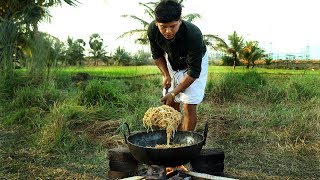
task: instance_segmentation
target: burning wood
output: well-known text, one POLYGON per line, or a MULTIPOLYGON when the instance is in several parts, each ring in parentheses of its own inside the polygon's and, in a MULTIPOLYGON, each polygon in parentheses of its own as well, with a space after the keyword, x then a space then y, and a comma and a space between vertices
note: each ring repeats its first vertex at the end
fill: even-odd
POLYGON ((181 165, 182 166, 170 167, 166 167, 166 175, 167 175, 175 171, 188 171, 188 170, 185 166, 181 165))
MULTIPOLYGON (((158 171, 161 167, 165 168, 166 172, 166 178, 164 179, 178 179, 176 178, 183 179, 190 179, 190 177, 198 178, 206 180, 236 180, 232 178, 223 177, 219 176, 215 176, 208 174, 195 172, 188 170, 185 166, 181 165, 182 166, 170 167, 166 167, 160 166, 158 167, 154 166, 149 166, 150 169, 152 167, 152 169, 158 171)), ((123 180, 143 180, 150 179, 151 175, 150 177, 147 173, 146 175, 140 176, 135 176, 122 179, 123 180)), ((155 177, 155 175, 153 175, 151 179, 158 179, 159 176, 155 177)))

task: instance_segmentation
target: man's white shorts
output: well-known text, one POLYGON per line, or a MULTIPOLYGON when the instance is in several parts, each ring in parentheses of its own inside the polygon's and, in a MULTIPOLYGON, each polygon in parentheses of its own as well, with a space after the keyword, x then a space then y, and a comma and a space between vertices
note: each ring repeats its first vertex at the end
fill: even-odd
MULTIPOLYGON (((201 103, 204 97, 204 94, 207 80, 208 72, 208 56, 207 52, 206 52, 202 59, 201 70, 200 76, 187 88, 182 92, 175 96, 175 102, 179 103, 190 104, 197 104, 201 103)), ((167 64, 170 75, 172 80, 171 82, 171 86, 168 90, 168 92, 172 91, 182 80, 186 75, 187 73, 187 69, 176 71, 172 70, 172 68, 170 64, 167 59, 167 64)), ((166 94, 166 90, 164 89, 163 88, 163 92, 164 96, 166 94)))

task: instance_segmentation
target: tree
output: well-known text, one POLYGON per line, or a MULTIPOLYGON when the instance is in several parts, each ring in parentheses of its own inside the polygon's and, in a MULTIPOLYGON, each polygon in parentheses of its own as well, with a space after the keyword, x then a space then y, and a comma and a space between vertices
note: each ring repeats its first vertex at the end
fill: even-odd
POLYGON ((221 51, 232 56, 233 60, 233 69, 239 61, 239 57, 241 57, 241 53, 244 46, 244 39, 242 36, 238 36, 235 30, 233 33, 234 34, 228 35, 229 45, 221 38, 215 35, 206 35, 207 39, 205 39, 206 44, 210 46, 214 49, 218 51, 221 51), (214 42, 211 41, 214 40, 214 42))
POLYGON ((229 54, 232 54, 232 56, 234 59, 233 69, 234 67, 235 69, 236 61, 239 61, 239 59, 237 58, 241 57, 241 50, 243 49, 244 45, 244 38, 242 36, 238 36, 236 32, 235 30, 232 34, 228 36, 228 40, 230 41, 230 48, 227 50, 229 54))
POLYGON ((100 36, 99 34, 95 33, 90 36, 89 45, 91 49, 90 53, 92 54, 95 62, 94 65, 96 66, 98 64, 97 60, 105 60, 107 59, 106 55, 106 51, 104 49, 103 44, 103 40, 100 36))
POLYGON ((134 64, 135 65, 137 66, 151 64, 149 63, 153 61, 149 61, 151 60, 151 54, 142 50, 140 50, 134 54, 132 60, 133 58, 134 64))
POLYGON ((82 65, 82 63, 84 60, 84 52, 85 48, 84 48, 86 44, 83 39, 80 39, 74 40, 70 37, 69 36, 67 40, 68 48, 66 52, 66 59, 68 64, 71 65, 76 65, 77 63, 80 65, 82 65))
MULTIPOLYGON (((38 31, 38 24, 41 20, 48 19, 50 15, 47 9, 53 6, 59 5, 63 4, 61 0, 1 0, 0 3, 0 49, 1 53, 0 64, 7 66, 5 69, 11 71, 12 71, 12 58, 16 52, 16 47, 18 43, 19 34, 24 33, 31 41, 35 41, 38 31), (2 61, 6 60, 6 62, 2 61)), ((63 1, 69 5, 75 6, 78 1, 76 0, 65 0, 63 1)))
POLYGON ((114 65, 121 65, 126 66, 130 65, 131 56, 130 53, 126 52, 125 49, 124 49, 120 47, 119 46, 116 50, 116 51, 113 56, 114 61, 114 65))
POLYGON ((259 48, 258 43, 257 41, 248 41, 247 43, 246 41, 246 45, 242 50, 242 55, 243 59, 247 61, 248 62, 247 67, 248 69, 250 65, 251 62, 252 66, 252 69, 255 65, 254 62, 259 59, 266 57, 265 52, 263 49, 259 48))

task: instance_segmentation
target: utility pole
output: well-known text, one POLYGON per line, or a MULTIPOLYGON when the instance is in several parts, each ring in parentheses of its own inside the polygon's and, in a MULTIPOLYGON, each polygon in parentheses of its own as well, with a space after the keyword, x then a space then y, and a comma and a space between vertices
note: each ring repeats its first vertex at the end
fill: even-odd
POLYGON ((310 50, 309 43, 307 43, 306 50, 306 55, 305 56, 306 60, 310 60, 310 50))
POLYGON ((269 47, 270 45, 269 50, 269 56, 270 58, 270 55, 273 60, 273 55, 274 53, 272 51, 272 42, 269 42, 269 47))

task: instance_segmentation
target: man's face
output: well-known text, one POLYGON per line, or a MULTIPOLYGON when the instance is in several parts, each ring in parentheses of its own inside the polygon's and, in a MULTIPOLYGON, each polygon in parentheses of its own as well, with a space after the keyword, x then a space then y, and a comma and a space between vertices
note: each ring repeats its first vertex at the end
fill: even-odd
POLYGON ((179 21, 175 21, 164 23, 156 22, 156 24, 160 32, 165 38, 169 40, 175 37, 175 36, 178 31, 181 24, 181 20, 177 20, 179 21))

